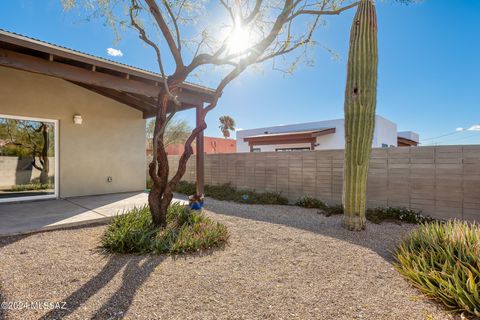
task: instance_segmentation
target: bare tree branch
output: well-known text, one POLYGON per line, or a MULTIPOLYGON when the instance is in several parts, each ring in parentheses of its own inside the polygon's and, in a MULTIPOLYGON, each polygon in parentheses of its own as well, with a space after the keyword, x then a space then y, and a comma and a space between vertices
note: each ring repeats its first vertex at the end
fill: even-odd
POLYGON ((132 5, 129 12, 131 25, 139 32, 139 37, 146 43, 154 49, 156 53, 157 61, 163 80, 164 88, 167 93, 172 100, 176 105, 180 105, 180 102, 178 101, 178 97, 172 94, 169 88, 168 81, 165 72, 159 46, 152 41, 146 34, 145 30, 138 23, 135 18, 136 13, 139 8, 138 4, 136 0, 132 0, 132 5))
POLYGON ((327 11, 317 10, 300 10, 295 12, 288 20, 291 20, 300 15, 305 15, 305 14, 321 16, 319 15, 338 15, 347 10, 359 5, 361 1, 358 1, 354 3, 336 10, 327 11))
POLYGON ((168 0, 163 0, 163 3, 166 8, 167 11, 174 26, 176 35, 178 52, 181 53, 181 40, 180 32, 177 20, 174 15, 170 5, 168 2, 168 0))
POLYGON ((164 19, 163 15, 162 15, 158 6, 155 0, 145 0, 149 8, 150 12, 156 21, 161 31, 167 42, 169 48, 175 61, 178 70, 183 69, 184 65, 181 53, 178 48, 172 35, 168 25, 164 19))

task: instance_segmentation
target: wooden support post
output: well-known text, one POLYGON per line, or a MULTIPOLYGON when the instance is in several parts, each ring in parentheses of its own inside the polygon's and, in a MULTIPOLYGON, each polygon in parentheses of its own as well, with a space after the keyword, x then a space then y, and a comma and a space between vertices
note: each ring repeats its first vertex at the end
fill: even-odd
MULTIPOLYGON (((196 190, 197 194, 204 194, 204 133, 203 131, 198 134, 196 141, 196 190)), ((203 105, 198 105, 196 108, 196 123, 197 127, 200 125, 203 112, 203 105)))

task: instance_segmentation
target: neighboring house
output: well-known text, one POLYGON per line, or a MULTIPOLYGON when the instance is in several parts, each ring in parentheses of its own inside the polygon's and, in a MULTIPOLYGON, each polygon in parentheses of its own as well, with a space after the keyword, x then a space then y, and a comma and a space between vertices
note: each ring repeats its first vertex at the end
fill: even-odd
MULTIPOLYGON (((207 154, 230 153, 236 153, 236 141, 233 139, 229 139, 213 137, 204 137, 204 153, 207 154)), ((184 150, 184 144, 175 144, 167 146, 167 151, 168 155, 181 155, 184 150)), ((152 154, 151 150, 147 149, 147 156, 152 154)), ((194 146, 194 154, 196 154, 196 149, 194 146)))
MULTIPOLYGON (((0 190, 0 201, 35 199, 50 197, 68 197, 144 190, 146 178, 145 139, 145 119, 156 114, 155 100, 162 85, 162 78, 157 74, 15 34, 0 30, 0 120, 5 123, 7 119, 18 119, 34 124, 47 123, 50 127, 52 155, 47 178, 55 184, 52 193, 37 193, 12 194, 0 190)), ((179 99, 182 104, 180 110, 201 106, 210 101, 213 93, 210 89, 186 83, 181 85, 182 90, 179 99)), ((12 181, 11 185, 20 184, 19 162, 16 156, 0 160, 0 179, 12 181)), ((34 177, 33 173, 28 173, 30 177, 34 177)))
POLYGON ((398 132, 398 136, 397 143, 398 147, 411 146, 417 146, 419 143, 419 136, 417 133, 410 131, 404 131, 402 132, 398 132))
MULTIPOLYGON (((237 152, 257 152, 280 151, 316 150, 329 149, 343 149, 345 144, 344 133, 344 119, 330 120, 295 124, 244 130, 240 130, 236 132, 237 144, 237 152)), ((397 125, 389 120, 377 115, 372 145, 374 148, 389 147, 396 147, 399 143, 399 133, 397 133, 397 125)), ((408 139, 402 140, 402 144, 409 142, 413 145, 418 142, 418 134, 411 132, 403 132, 402 134, 408 139)))

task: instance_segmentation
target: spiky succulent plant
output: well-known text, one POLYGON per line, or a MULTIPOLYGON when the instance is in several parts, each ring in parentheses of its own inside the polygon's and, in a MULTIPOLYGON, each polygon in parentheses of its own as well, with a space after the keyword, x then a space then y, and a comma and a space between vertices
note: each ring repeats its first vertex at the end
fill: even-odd
POLYGON ((400 244, 395 253, 397 270, 411 281, 414 285, 431 298, 437 299, 453 310, 468 312, 475 317, 480 317, 480 225, 461 221, 449 221, 447 222, 435 222, 424 224, 413 231, 411 235, 400 244))

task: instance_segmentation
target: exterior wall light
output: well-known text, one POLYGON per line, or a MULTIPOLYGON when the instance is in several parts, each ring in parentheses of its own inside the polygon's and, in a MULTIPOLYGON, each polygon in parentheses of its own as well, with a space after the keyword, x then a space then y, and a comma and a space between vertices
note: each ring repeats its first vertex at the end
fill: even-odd
POLYGON ((76 114, 73 116, 73 120, 74 124, 79 125, 81 125, 83 121, 82 116, 78 114, 76 114))

